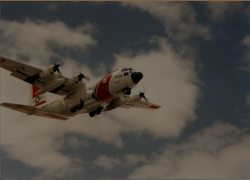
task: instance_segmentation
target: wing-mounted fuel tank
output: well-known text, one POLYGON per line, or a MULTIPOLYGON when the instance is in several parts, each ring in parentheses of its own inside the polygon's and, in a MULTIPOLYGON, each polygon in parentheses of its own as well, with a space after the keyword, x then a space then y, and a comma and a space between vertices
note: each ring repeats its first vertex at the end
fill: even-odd
POLYGON ((119 107, 120 106, 121 106, 129 102, 130 100, 130 99, 124 96, 122 97, 122 96, 115 99, 111 100, 111 103, 110 101, 109 105, 106 106, 103 111, 109 111, 119 107))

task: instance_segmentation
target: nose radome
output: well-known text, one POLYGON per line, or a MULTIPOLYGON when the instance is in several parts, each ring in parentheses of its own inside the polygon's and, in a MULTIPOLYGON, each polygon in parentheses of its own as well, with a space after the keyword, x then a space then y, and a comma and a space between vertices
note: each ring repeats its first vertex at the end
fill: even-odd
POLYGON ((143 74, 140 72, 135 72, 131 74, 132 79, 135 84, 136 84, 143 78, 143 74))

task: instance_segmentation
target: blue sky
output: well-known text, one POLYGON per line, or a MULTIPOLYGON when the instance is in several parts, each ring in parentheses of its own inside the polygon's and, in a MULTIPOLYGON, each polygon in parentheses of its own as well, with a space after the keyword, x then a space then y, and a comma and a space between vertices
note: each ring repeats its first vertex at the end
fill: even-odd
MULTIPOLYGON (((2 178, 40 178, 44 179, 111 178, 151 178, 155 179, 180 178, 184 179, 189 178, 250 178, 249 134, 250 118, 250 88, 249 84, 250 62, 250 34, 249 30, 250 10, 250 2, 54 2, 1 2, 1 42, 0 49, 2 56, 38 67, 43 68, 55 62, 66 62, 61 71, 68 76, 81 72, 90 76, 92 81, 115 68, 131 67, 144 73, 144 78, 132 92, 133 95, 146 88, 146 95, 149 100, 163 106, 161 109, 153 111, 119 109, 91 118, 86 114, 75 117, 66 122, 29 116, 1 108, 2 159, 1 164, 2 178)), ((1 102, 28 104, 29 85, 10 76, 8 72, 1 69, 1 102)), ((46 94, 49 99, 58 98, 54 95, 46 94)))

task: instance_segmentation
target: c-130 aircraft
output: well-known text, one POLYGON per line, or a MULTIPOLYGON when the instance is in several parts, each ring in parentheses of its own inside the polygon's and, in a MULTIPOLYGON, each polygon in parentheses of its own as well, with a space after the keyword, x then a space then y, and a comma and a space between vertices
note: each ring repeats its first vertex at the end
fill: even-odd
POLYGON ((9 103, 2 103, 1 106, 15 110, 29 115, 33 115, 62 120, 67 120, 71 117, 84 113, 89 113, 90 118, 100 114, 102 112, 109 111, 119 107, 128 109, 133 108, 137 108, 153 110, 162 107, 159 105, 150 103, 145 96, 145 93, 141 92, 138 94, 130 96, 132 88, 134 88, 144 76, 141 72, 137 72, 131 68, 124 68, 120 70, 118 69, 92 82, 86 83, 82 82, 83 77, 89 79, 82 73, 69 78, 65 77, 60 73, 59 64, 55 64, 48 67, 43 70, 29 65, 1 57, 0 66, 6 70, 11 71, 11 75, 19 79, 31 84, 30 98, 29 105, 25 105, 9 103), (47 101, 45 94, 47 92, 48 92, 63 96, 59 99, 51 101, 47 101))

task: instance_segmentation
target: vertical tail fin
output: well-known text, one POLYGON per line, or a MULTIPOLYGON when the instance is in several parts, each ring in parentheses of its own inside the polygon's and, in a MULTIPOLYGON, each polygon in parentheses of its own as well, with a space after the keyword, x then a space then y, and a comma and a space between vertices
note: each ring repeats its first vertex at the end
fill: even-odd
POLYGON ((32 106, 38 106, 42 104, 46 103, 46 98, 45 94, 37 95, 36 94, 36 93, 40 88, 36 86, 32 85, 31 84, 30 99, 29 105, 32 106))

